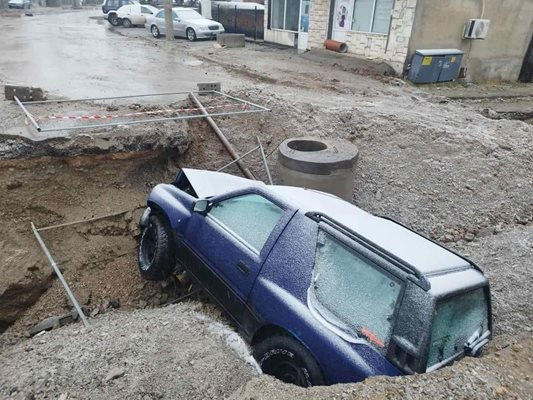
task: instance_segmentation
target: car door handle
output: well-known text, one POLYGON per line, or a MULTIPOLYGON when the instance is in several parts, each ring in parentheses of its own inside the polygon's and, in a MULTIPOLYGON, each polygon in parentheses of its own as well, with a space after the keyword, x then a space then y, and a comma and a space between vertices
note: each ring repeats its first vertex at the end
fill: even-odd
POLYGON ((249 275, 250 270, 249 266, 242 261, 239 261, 237 264, 237 269, 243 274, 247 276, 248 275, 249 275))

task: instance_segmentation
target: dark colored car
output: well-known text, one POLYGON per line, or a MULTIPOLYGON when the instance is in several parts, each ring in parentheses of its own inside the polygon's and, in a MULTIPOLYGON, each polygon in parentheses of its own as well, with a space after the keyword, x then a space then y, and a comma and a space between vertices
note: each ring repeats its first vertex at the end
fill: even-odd
POLYGON ((105 0, 102 6, 102 11, 105 15, 111 25, 116 26, 120 25, 121 22, 114 11, 118 10, 121 6, 128 5, 139 4, 139 1, 127 0, 105 0))
POLYGON ((359 381, 374 375, 397 375, 428 372, 449 364, 466 355, 477 356, 491 338, 492 322, 489 283, 479 268, 468 260, 392 220, 372 215, 337 197, 324 193, 295 187, 271 186, 226 174, 184 168, 172 184, 159 184, 152 191, 141 220, 143 232, 139 248, 139 266, 142 277, 152 280, 163 279, 174 272, 177 259, 224 311, 253 349, 253 354, 263 371, 284 381, 304 386, 359 381))

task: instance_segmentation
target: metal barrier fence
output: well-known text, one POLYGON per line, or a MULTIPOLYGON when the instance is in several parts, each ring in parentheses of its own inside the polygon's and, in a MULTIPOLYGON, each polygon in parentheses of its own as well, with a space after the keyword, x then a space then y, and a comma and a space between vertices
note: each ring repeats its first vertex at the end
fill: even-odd
POLYGON ((256 7, 253 9, 238 9, 237 6, 233 7, 220 6, 220 4, 212 5, 212 19, 221 23, 224 27, 226 32, 231 33, 244 33, 246 37, 256 40, 264 40, 264 10, 260 10, 256 7))

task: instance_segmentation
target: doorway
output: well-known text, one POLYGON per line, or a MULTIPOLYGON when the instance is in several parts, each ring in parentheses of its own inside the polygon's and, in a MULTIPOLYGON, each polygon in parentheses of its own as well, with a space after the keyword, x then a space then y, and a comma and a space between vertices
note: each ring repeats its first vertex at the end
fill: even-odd
POLYGON ((347 32, 351 27, 351 21, 350 17, 352 14, 353 1, 349 0, 336 0, 333 14, 332 23, 332 39, 342 42, 346 42, 347 38, 347 32))
POLYGON ((530 40, 529 46, 524 57, 523 63, 518 80, 521 82, 533 82, 533 36, 530 40))
POLYGON ((301 0, 300 5, 300 18, 298 36, 298 50, 304 51, 307 50, 308 44, 308 31, 309 27, 310 5, 310 0, 301 0))

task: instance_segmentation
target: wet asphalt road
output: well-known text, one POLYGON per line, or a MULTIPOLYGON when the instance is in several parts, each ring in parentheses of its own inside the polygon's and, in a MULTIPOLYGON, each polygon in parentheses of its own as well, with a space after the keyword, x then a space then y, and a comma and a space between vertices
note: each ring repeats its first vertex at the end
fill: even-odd
MULTIPOLYGON (((146 30, 147 39, 127 37, 114 32, 107 21, 93 18, 103 15, 99 9, 64 13, 37 15, 30 17, 24 15, 20 18, 0 17, 0 78, 6 82, 41 87, 52 95, 70 98, 100 97, 188 90, 195 90, 197 82, 221 81, 225 90, 232 86, 232 79, 220 69, 208 66, 185 54, 185 46, 211 47, 213 42, 186 43, 183 39, 178 39, 168 48, 164 39, 152 39, 146 30)), ((144 28, 131 28, 138 30, 141 37, 145 33, 144 28)))

